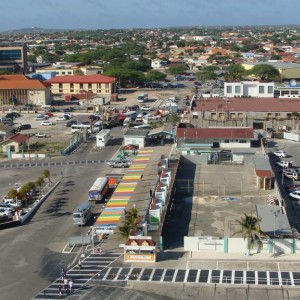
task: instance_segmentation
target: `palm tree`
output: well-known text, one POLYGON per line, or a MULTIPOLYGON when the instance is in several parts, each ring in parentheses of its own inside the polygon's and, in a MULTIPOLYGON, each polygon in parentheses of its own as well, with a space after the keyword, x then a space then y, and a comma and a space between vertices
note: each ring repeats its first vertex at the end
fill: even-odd
POLYGON ((128 240, 130 235, 131 235, 131 226, 130 228, 129 224, 125 223, 124 224, 123 226, 119 226, 118 228, 119 230, 118 235, 120 236, 119 240, 123 240, 123 239, 127 241, 128 240))
POLYGON ((141 219, 141 217, 138 213, 138 211, 136 208, 132 208, 128 211, 125 211, 125 218, 123 226, 119 226, 118 228, 119 230, 118 234, 120 235, 120 239, 125 239, 126 241, 129 237, 129 236, 134 234, 141 219))
POLYGON ((236 220, 237 222, 241 227, 241 229, 234 233, 233 236, 237 235, 241 235, 245 239, 243 240, 247 239, 247 248, 246 255, 250 257, 250 250, 257 244, 258 248, 259 251, 262 247, 262 243, 261 238, 266 236, 260 229, 259 225, 260 219, 252 215, 243 214, 245 215, 240 220, 236 220))
POLYGON ((39 189, 41 193, 41 188, 43 185, 45 181, 44 182, 44 177, 40 177, 36 180, 36 184, 39 188, 39 189))

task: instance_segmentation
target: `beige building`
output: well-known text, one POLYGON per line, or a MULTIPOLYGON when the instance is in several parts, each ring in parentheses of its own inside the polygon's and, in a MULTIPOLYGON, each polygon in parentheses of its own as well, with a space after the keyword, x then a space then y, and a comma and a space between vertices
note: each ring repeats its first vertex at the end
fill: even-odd
POLYGON ((52 94, 76 95, 77 94, 92 94, 96 95, 109 96, 114 93, 116 79, 115 78, 97 74, 98 75, 85 75, 63 76, 57 76, 44 82, 50 85, 52 94))
POLYGON ((46 67, 38 69, 34 72, 39 74, 46 73, 55 73, 57 77, 58 76, 62 76, 71 75, 69 76, 78 75, 91 75, 102 74, 103 72, 103 68, 98 66, 83 66, 80 64, 58 64, 50 67, 46 67))
POLYGON ((262 64, 267 64, 271 65, 277 69, 278 69, 279 72, 282 80, 299 79, 300 79, 300 64, 293 63, 273 62, 268 62, 256 63, 250 62, 246 62, 241 65, 247 70, 251 70, 255 65, 262 64))
POLYGON ((23 105, 28 104, 39 105, 43 105, 51 103, 50 88, 44 85, 41 81, 34 79, 29 79, 23 75, 2 75, 0 78, 0 105, 23 105))

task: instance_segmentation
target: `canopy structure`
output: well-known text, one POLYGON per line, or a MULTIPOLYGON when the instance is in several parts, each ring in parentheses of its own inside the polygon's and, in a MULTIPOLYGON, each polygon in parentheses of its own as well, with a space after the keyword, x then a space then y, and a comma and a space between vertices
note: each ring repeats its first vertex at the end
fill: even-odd
POLYGON ((95 227, 99 228, 103 228, 105 231, 105 227, 116 228, 119 221, 123 215, 126 207, 134 191, 137 184, 140 180, 146 166, 151 157, 153 150, 149 150, 141 149, 133 161, 126 173, 123 177, 106 206, 98 218, 95 223, 95 227))

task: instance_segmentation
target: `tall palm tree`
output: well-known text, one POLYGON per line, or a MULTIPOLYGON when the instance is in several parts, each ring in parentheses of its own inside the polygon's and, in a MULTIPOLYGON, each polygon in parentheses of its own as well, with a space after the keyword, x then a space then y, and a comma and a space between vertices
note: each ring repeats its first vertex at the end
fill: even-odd
POLYGON ((120 239, 125 239, 126 241, 129 237, 129 236, 134 234, 141 219, 141 217, 139 214, 137 209, 136 208, 132 208, 128 211, 125 211, 125 218, 123 226, 120 226, 118 227, 119 231, 120 239))
POLYGON ((245 215, 240 220, 236 220, 237 222, 241 227, 241 229, 237 231, 233 234, 233 236, 238 235, 242 235, 245 241, 246 239, 247 241, 247 248, 246 255, 250 257, 250 251, 256 244, 258 247, 259 251, 262 247, 262 243, 261 238, 266 236, 260 229, 259 225, 260 219, 252 215, 243 214, 245 215))

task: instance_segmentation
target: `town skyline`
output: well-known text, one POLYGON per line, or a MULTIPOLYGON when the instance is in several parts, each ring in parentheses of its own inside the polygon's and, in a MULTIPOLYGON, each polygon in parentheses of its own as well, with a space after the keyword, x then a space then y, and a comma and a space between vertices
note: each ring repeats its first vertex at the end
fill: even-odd
POLYGON ((236 0, 228 0, 220 2, 215 0, 208 1, 204 0, 188 0, 184 2, 166 0, 161 3, 156 0, 147 1, 143 0, 139 1, 133 0, 124 1, 116 0, 109 2, 90 0, 87 1, 79 0, 59 2, 56 0, 47 0, 42 2, 35 0, 27 0, 23 1, 17 0, 13 2, 5 0, 1 3, 2 10, 6 12, 2 17, 0 21, 0 32, 25 28, 57 28, 69 30, 78 29, 85 30, 108 29, 149 28, 184 27, 229 26, 262 26, 299 25, 297 12, 300 5, 298 1, 292 0, 283 9, 281 1, 277 0, 271 1, 267 0, 263 1, 253 0, 246 3, 242 3, 236 0), (22 6, 22 14, 16 14, 20 9, 22 6))

